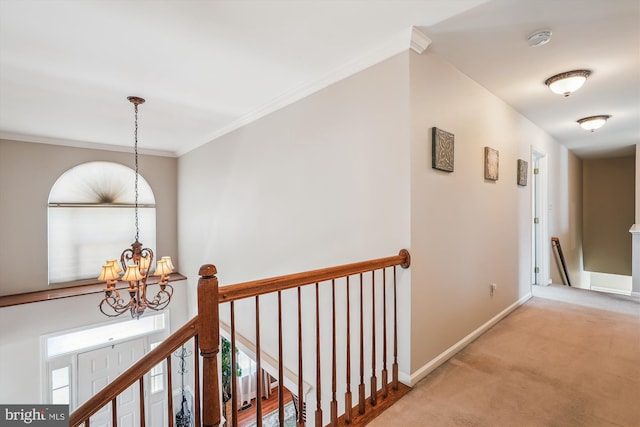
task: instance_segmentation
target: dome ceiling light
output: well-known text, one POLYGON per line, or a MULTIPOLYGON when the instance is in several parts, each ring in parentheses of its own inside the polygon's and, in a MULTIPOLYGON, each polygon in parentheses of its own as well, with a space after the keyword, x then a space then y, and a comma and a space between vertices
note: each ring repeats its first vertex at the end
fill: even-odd
POLYGON ((584 83, 591 73, 589 70, 574 70, 572 71, 564 72, 553 76, 547 79, 545 83, 550 89, 553 92, 557 94, 561 94, 567 97, 572 93, 579 89, 584 83))
POLYGON ((599 115, 595 116, 591 116, 579 119, 577 122, 583 129, 593 132, 603 126, 606 122, 611 116, 609 115, 599 115))

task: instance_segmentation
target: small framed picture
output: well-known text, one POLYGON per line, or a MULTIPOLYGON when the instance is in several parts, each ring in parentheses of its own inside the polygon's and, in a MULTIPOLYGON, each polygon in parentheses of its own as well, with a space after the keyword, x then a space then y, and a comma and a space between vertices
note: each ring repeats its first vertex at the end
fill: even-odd
POLYGON ((485 167, 484 168, 484 176, 486 180, 498 181, 499 177, 499 154, 498 150, 493 149, 489 147, 485 147, 484 154, 485 167))
POLYGON ((432 168, 448 172, 453 172, 454 168, 454 136, 453 134, 437 128, 433 126, 432 131, 432 168))
POLYGON ((517 164, 517 184, 520 186, 527 186, 528 168, 528 162, 524 160, 520 159, 518 159, 517 164))

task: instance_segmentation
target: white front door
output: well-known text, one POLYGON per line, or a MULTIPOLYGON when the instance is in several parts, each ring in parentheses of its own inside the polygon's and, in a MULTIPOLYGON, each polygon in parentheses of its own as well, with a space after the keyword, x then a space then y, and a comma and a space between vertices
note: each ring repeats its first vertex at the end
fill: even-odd
MULTIPOLYGON (((78 405, 82 404, 112 381, 144 355, 144 339, 141 338, 78 354, 78 376, 80 380, 78 386, 78 405)), ((117 415, 119 427, 136 427, 140 425, 139 416, 140 397, 139 392, 139 385, 137 382, 117 397, 117 415)), ((111 403, 91 417, 90 423, 92 427, 111 427, 111 403)))

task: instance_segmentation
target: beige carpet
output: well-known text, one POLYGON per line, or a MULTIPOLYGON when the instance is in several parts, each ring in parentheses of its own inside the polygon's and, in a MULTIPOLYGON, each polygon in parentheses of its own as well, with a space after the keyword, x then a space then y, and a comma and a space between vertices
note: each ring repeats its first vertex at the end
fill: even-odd
POLYGON ((370 423, 372 427, 415 427, 419 426, 446 427, 468 426, 505 427, 547 426, 572 427, 640 426, 640 302, 629 299, 620 302, 618 297, 565 288, 552 290, 554 300, 537 295, 416 385, 413 390, 392 407, 370 423), (565 299, 577 298, 585 304, 558 301, 562 292, 571 292, 565 299))

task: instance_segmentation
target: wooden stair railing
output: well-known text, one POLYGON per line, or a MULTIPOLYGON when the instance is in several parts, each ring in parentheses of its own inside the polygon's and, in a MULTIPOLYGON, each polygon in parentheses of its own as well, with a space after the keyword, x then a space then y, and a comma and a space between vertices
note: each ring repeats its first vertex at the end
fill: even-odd
MULTIPOLYGON (((293 390, 297 409, 296 426, 306 426, 306 407, 303 376, 303 362, 308 358, 303 351, 303 332, 302 287, 315 285, 315 356, 315 372, 316 406, 314 420, 317 427, 325 425, 322 406, 322 367, 330 364, 321 362, 323 353, 321 349, 321 328, 328 326, 320 323, 320 284, 331 283, 331 399, 329 403, 328 426, 364 425, 407 392, 409 388, 398 381, 397 308, 396 266, 410 267, 410 253, 404 249, 395 256, 232 285, 219 288, 215 266, 208 264, 200 267, 198 287, 198 306, 199 314, 70 415, 70 427, 89 426, 91 416, 111 402, 112 408, 112 426, 117 426, 116 397, 136 382, 140 383, 140 426, 145 424, 143 376, 164 359, 169 363, 173 351, 192 338, 202 357, 202 386, 200 381, 199 357, 194 357, 194 405, 195 427, 219 427, 221 420, 221 397, 219 392, 218 359, 220 340, 219 305, 229 303, 231 349, 235 348, 235 302, 246 299, 254 299, 252 306, 255 311, 255 355, 261 355, 261 326, 260 297, 269 294, 277 294, 277 322, 278 360, 278 377, 279 391, 278 418, 280 425, 284 425, 284 373, 282 293, 295 288, 297 292, 297 329, 298 343, 297 390, 293 390), (344 413, 338 417, 337 384, 337 366, 336 287, 344 278, 346 298, 346 324, 343 332, 346 336, 344 413), (370 396, 365 396, 365 320, 364 291, 369 285, 365 283, 365 275, 370 276, 371 310, 371 359, 370 396), (359 285, 359 347, 359 361, 351 359, 351 315, 350 278, 357 278, 359 285), (393 316, 393 360, 390 384, 388 379, 387 350, 387 268, 392 268, 393 316), (382 280, 382 330, 382 367, 376 366, 376 272, 381 270, 382 280), (351 375, 352 363, 359 366, 358 403, 352 407, 351 375), (377 373, 382 375, 379 389, 377 373)), ((168 426, 173 427, 172 390, 168 386, 168 426)), ((232 412, 237 413, 237 381, 232 381, 232 412)), ((262 427, 262 410, 259 397, 256 401, 256 427, 262 427)), ((231 372, 236 372, 235 351, 232 351, 231 372)), ((230 427, 237 427, 237 417, 231 417, 230 427)), ((256 395, 261 396, 261 386, 258 380, 256 395)), ((261 359, 257 357, 257 368, 260 373, 261 359)), ((168 383, 171 384, 171 372, 168 368, 168 383)))
MULTIPOLYGON (((141 402, 144 402, 144 385, 142 379, 154 366, 166 360, 170 363, 171 354, 189 340, 198 336, 198 317, 194 317, 187 323, 138 361, 112 382, 78 408, 70 415, 69 422, 70 427, 83 425, 90 427, 89 418, 111 402, 112 422, 113 427, 117 426, 117 411, 116 398, 136 382, 140 383, 141 402)), ((144 426, 145 422, 143 412, 141 412, 140 426, 144 426)), ((168 394, 169 402, 173 399, 169 386, 168 394)), ((169 416, 169 426, 173 426, 173 416, 169 416)))

